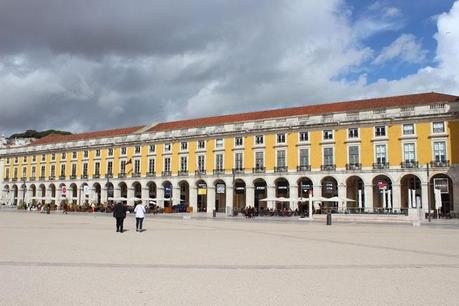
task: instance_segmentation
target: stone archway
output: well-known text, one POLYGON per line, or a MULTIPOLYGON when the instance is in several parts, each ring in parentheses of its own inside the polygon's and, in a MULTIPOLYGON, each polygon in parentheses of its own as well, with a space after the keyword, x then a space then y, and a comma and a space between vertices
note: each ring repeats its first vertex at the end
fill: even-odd
POLYGON ((199 180, 196 182, 197 192, 197 211, 200 212, 207 212, 207 191, 208 193, 207 187, 207 183, 203 180, 199 180))
POLYGON ((92 187, 95 195, 94 200, 98 206, 99 205, 101 204, 101 185, 98 183, 94 183, 92 187))
POLYGON ((437 174, 432 176, 430 180, 430 189, 429 193, 431 206, 430 209, 435 210, 437 206, 442 207, 439 209, 441 215, 446 216, 450 214, 454 209, 454 189, 453 191, 454 186, 452 180, 448 175, 444 174, 437 174), (437 189, 438 194, 437 196, 434 189, 437 189))
POLYGON ((264 201, 259 201, 266 198, 267 198, 267 184, 265 180, 260 178, 253 180, 254 190, 254 206, 258 211, 262 209, 267 209, 268 202, 264 201))
POLYGON ((416 176, 412 174, 407 175, 403 176, 400 182, 401 194, 401 208, 404 209, 422 207, 422 196, 421 183, 420 179, 416 176))
POLYGON ((180 204, 185 205, 183 206, 188 207, 190 202, 189 196, 190 192, 189 184, 187 181, 183 180, 178 183, 179 188, 180 192, 180 204))
POLYGON ((241 179, 237 179, 234 181, 233 190, 233 210, 236 211, 240 211, 246 207, 246 183, 241 179))
POLYGON ((383 210, 389 208, 390 210, 393 206, 393 201, 392 182, 390 178, 384 175, 379 175, 374 178, 372 183, 373 187, 373 207, 378 210, 383 210))
MULTIPOLYGON (((290 186, 288 180, 284 178, 279 178, 274 181, 275 187, 275 194, 277 198, 290 198, 290 186)), ((276 208, 279 209, 289 208, 291 203, 287 202, 277 202, 276 204, 276 208)))
POLYGON ((171 201, 173 194, 173 187, 171 182, 169 181, 164 181, 162 185, 164 192, 163 197, 164 195, 164 199, 168 199, 169 200, 164 200, 164 207, 171 207, 171 201))
POLYGON ((226 210, 226 185, 224 181, 222 180, 217 180, 214 182, 215 192, 215 210, 218 212, 224 213, 226 210))
POLYGON ((347 208, 354 212, 362 209, 366 206, 365 204, 364 183, 362 179, 358 176, 352 176, 346 179, 346 197, 355 201, 347 201, 347 208))

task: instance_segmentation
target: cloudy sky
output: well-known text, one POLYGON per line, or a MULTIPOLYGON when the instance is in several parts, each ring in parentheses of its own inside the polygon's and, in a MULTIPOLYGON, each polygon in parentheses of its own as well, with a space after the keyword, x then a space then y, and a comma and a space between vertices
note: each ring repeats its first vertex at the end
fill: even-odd
POLYGON ((459 95, 459 1, 440 0, 385 0, 375 1, 353 0, 270 0, 257 1, 235 0, 164 0, 98 0, 63 1, 59 0, 0 0, 0 132, 7 134, 28 129, 61 129, 75 132, 128 126, 186 118, 379 96, 435 91, 459 95))

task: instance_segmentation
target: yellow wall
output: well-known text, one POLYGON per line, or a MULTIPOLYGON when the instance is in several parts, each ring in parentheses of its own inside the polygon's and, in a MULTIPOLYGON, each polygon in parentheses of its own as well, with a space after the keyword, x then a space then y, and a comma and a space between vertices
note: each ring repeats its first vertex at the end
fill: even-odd
POLYGON ((347 157, 348 155, 347 150, 347 146, 345 142, 347 138, 347 129, 346 128, 344 129, 335 130, 334 132, 335 146, 334 152, 335 158, 335 163, 337 168, 344 168, 348 162, 347 157))
POLYGON ((311 168, 314 169, 320 169, 320 168, 322 164, 322 147, 320 144, 322 141, 322 131, 320 130, 314 130, 316 131, 311 131, 309 134, 311 144, 310 155, 311 168))
POLYGON ((432 128, 430 122, 426 123, 417 123, 416 126, 417 143, 416 146, 417 154, 416 158, 420 165, 425 165, 432 161, 432 140, 428 138, 431 133, 432 128))
MULTIPOLYGON (((265 161, 265 166, 267 171, 272 171, 274 168, 276 164, 276 155, 274 147, 276 140, 276 134, 267 134, 269 135, 265 135, 264 139, 265 149, 265 157, 264 155, 265 161)), ((252 151, 251 155, 254 156, 254 154, 252 151)))
POLYGON ((287 161, 288 169, 291 170, 296 171, 296 168, 298 164, 298 151, 297 147, 298 139, 298 133, 296 132, 290 132, 292 133, 287 133, 287 142, 288 146, 287 151, 287 156, 288 160, 287 161))
POLYGON ((448 145, 448 157, 451 163, 454 164, 458 164, 459 162, 459 121, 453 121, 448 123, 448 131, 450 136, 449 137, 447 147, 448 145), (456 141, 451 141, 451 140, 455 140, 456 141))
POLYGON ((387 126, 386 129, 386 135, 388 135, 388 139, 389 139, 388 143, 389 159, 390 166, 399 166, 402 161, 402 151, 400 138, 401 134, 401 126, 399 125, 394 125, 392 126, 387 126))

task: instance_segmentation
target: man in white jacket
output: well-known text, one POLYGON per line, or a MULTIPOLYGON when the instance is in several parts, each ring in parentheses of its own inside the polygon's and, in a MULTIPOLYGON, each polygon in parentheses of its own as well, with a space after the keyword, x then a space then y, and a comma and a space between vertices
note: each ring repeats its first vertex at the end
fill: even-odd
POLYGON ((143 222, 145 214, 145 208, 142 204, 141 202, 137 204, 134 210, 134 211, 136 215, 136 230, 137 232, 141 232, 142 230, 143 222))

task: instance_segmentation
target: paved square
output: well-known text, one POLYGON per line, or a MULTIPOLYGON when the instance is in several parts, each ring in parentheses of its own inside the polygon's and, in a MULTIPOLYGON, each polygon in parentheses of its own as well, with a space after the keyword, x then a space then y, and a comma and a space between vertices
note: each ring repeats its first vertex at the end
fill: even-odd
POLYGON ((125 223, 126 233, 116 233, 114 219, 107 215, 71 214, 66 215, 11 212, 0 212, 0 305, 163 305, 304 305, 308 304, 379 305, 395 304, 457 305, 459 284, 459 228, 397 225, 336 224, 329 226, 319 223, 291 223, 219 220, 183 220, 161 217, 147 217, 144 223, 145 231, 139 234, 135 230, 135 219, 130 216, 125 223))

